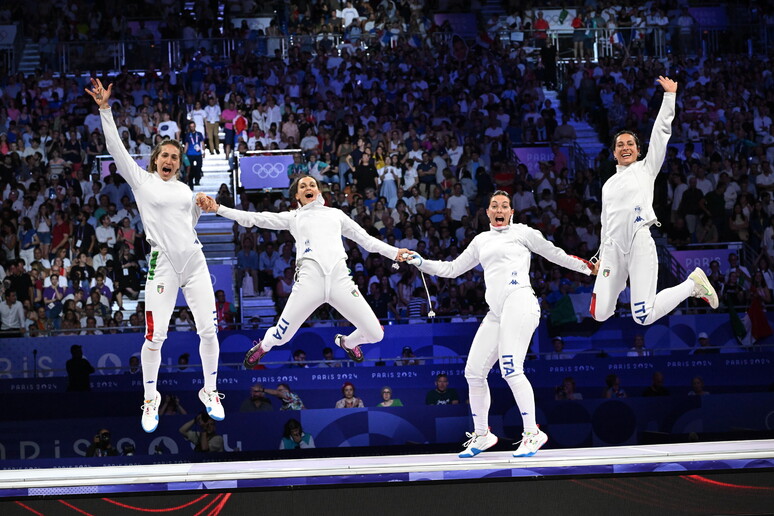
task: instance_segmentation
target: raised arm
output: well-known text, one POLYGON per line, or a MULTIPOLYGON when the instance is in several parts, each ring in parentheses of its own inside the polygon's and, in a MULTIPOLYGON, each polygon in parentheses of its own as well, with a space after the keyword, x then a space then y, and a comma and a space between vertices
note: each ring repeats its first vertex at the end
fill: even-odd
POLYGON ((122 143, 108 102, 112 94, 112 83, 105 89, 100 80, 91 78, 92 89, 85 89, 99 107, 103 130, 108 151, 115 161, 118 171, 131 187, 135 188, 150 178, 149 174, 142 170, 131 157, 122 143))
POLYGON ((383 256, 391 260, 403 261, 402 252, 407 250, 401 250, 382 241, 368 234, 363 228, 342 212, 340 212, 341 216, 340 218, 343 236, 357 243, 369 252, 377 252, 383 256))
POLYGON ((537 229, 527 228, 520 237, 529 250, 539 255, 556 264, 566 268, 587 275, 597 272, 595 266, 589 261, 567 253, 546 239, 537 229))
POLYGON ((671 126, 675 115, 675 109, 676 95, 678 83, 666 77, 659 75, 658 82, 664 90, 663 100, 652 130, 650 139, 648 152, 644 160, 648 173, 654 177, 658 174, 665 159, 668 142, 671 136, 672 130, 671 126))
POLYGON ((470 244, 457 258, 452 261, 425 260, 415 253, 407 260, 410 264, 416 265, 422 272, 441 277, 450 278, 455 278, 463 274, 480 263, 479 254, 478 243, 475 238, 470 244))
POLYGON ((201 195, 197 194, 196 200, 198 205, 204 210, 208 212, 214 212, 226 218, 233 220, 243 227, 258 227, 273 230, 288 230, 290 227, 290 221, 294 215, 290 212, 275 213, 267 212, 250 212, 233 209, 217 204, 211 197, 203 196, 210 201, 203 201, 201 195))

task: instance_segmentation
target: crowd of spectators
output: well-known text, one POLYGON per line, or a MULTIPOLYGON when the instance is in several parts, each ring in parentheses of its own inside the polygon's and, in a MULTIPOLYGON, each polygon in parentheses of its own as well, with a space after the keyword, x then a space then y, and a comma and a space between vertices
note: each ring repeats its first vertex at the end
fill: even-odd
MULTIPOLYGON (((545 97, 546 62, 520 44, 495 37, 481 45, 451 37, 445 45, 432 44, 429 38, 382 41, 376 53, 349 39, 336 48, 291 46, 283 57, 244 50, 226 59, 201 47, 177 69, 163 67, 138 74, 125 69, 108 79, 114 86, 113 112, 127 150, 144 155, 164 136, 184 138, 180 128, 207 134, 207 152, 220 153, 217 130, 225 131, 224 151, 231 160, 248 151, 268 149, 298 150, 288 176, 310 173, 324 183, 326 202, 345 211, 371 234, 434 259, 454 259, 477 233, 489 228, 484 208, 493 189, 512 193, 516 221, 534 226, 569 253, 589 258, 599 246, 600 191, 615 166, 603 144, 592 168, 571 166, 562 148, 576 139, 571 120, 587 120, 598 128, 603 143, 620 127, 633 128, 646 139, 662 98, 652 79, 663 73, 679 81, 678 108, 670 150, 657 186, 655 207, 670 245, 743 241, 761 255, 738 288, 717 284, 723 292, 739 291, 735 304, 744 305, 754 295, 770 302, 774 277, 767 262, 774 251, 774 176, 771 169, 774 135, 770 116, 772 77, 767 56, 721 58, 673 54, 662 60, 642 56, 570 61, 559 85, 562 115, 545 97), (551 146, 553 159, 533 164, 519 163, 511 148, 536 142, 551 146)), ((122 310, 124 297, 136 298, 141 289, 148 246, 130 189, 120 176, 96 159, 105 152, 98 113, 85 96, 86 75, 62 76, 47 72, 34 75, 12 75, 0 79, 0 183, 3 199, 1 234, 4 292, 15 292, 24 320, 1 328, 40 334, 54 328, 69 334, 91 334, 142 326, 142 305, 127 317, 122 310)), ((351 245, 348 252, 353 278, 380 318, 421 322, 429 309, 416 270, 404 265, 396 271, 389 261, 351 245)), ((295 254, 290 234, 237 228, 238 286, 248 278, 254 290, 272 292, 280 309, 292 286, 295 254)), ((430 279, 433 307, 438 314, 464 320, 486 312, 481 271, 475 269, 455 280, 430 279)), ((345 28, 372 31, 371 21, 429 34, 448 29, 434 26, 421 2, 362 3, 345 28)), ((533 287, 548 311, 567 294, 590 292, 593 279, 562 270, 538 258, 533 261, 533 287)), ((294 207, 281 193, 231 193, 224 184, 217 201, 240 209, 280 211, 294 207)), ((89 37, 120 38, 126 23, 91 14, 74 26, 89 37)), ((322 31, 320 20, 348 20, 297 6, 287 19, 294 30, 322 31)), ((724 263, 710 277, 733 285, 733 271, 724 263)), ((314 313, 311 324, 323 324, 334 315, 327 306, 314 313)), ((190 328, 190 317, 180 314, 183 327, 190 328)), ((218 16, 202 15, 199 19, 214 23, 218 16)), ((1 312, 19 313, 6 302, 1 312)), ((523 13, 516 16, 522 28, 528 17, 523 13)), ((169 15, 165 26, 179 24, 169 15)))

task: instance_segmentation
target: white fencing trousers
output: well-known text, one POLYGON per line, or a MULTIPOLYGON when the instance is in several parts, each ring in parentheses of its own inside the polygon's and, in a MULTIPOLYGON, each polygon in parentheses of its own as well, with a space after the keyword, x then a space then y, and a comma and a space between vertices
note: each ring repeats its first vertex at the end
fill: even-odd
POLYGON ((501 373, 511 389, 515 400, 522 416, 525 431, 536 431, 534 392, 530 383, 523 372, 523 365, 533 334, 539 323, 540 313, 538 302, 531 288, 522 288, 514 291, 506 298, 499 318, 490 310, 483 320, 472 342, 465 369, 465 375, 469 388, 470 405, 476 434, 485 434, 488 428, 488 414, 491 402, 487 376, 495 362, 499 361, 501 373))
POLYGON ((658 276, 658 260, 656 248, 648 227, 643 227, 635 233, 630 252, 624 254, 611 240, 604 243, 600 254, 599 269, 593 291, 590 312, 593 318, 598 321, 605 321, 614 313, 619 294, 625 289, 627 277, 630 281, 632 318, 639 324, 649 325, 670 312, 679 304, 692 295, 694 284, 692 280, 686 280, 678 285, 656 293, 658 276))
POLYGON ((171 317, 175 307, 179 288, 181 288, 193 318, 200 341, 199 351, 203 368, 204 386, 207 390, 214 390, 216 386, 219 345, 217 337, 217 320, 214 294, 210 275, 203 252, 200 251, 194 254, 181 272, 177 273, 164 253, 157 251, 151 251, 148 274, 145 289, 145 309, 146 333, 141 355, 146 400, 152 400, 155 395, 158 372, 161 361, 160 349, 166 339, 171 317))
POLYGON ((276 346, 284 345, 294 336, 298 329, 318 307, 327 302, 355 327, 355 331, 345 338, 346 348, 353 348, 359 344, 380 342, 384 334, 383 329, 372 309, 352 280, 346 263, 343 259, 335 265, 331 273, 326 275, 316 261, 302 260, 296 271, 296 280, 286 304, 275 326, 268 329, 262 342, 262 347, 267 351, 276 346))

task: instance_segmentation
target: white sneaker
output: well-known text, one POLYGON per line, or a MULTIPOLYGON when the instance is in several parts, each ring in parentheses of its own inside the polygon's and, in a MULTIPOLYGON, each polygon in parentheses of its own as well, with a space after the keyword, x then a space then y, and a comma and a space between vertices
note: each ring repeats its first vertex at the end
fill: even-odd
POLYGON ((540 448, 547 442, 548 438, 546 434, 538 429, 537 433, 530 433, 524 432, 518 449, 513 454, 514 457, 527 457, 535 455, 540 448))
POLYGON ((203 387, 199 392, 199 398, 205 406, 208 414, 213 420, 218 421, 224 420, 225 416, 224 410, 220 400, 224 398, 226 394, 220 393, 216 390, 207 393, 203 387))
POLYGON ((719 303, 716 292, 705 273, 701 268, 697 267, 688 277, 694 282, 695 286, 691 297, 697 297, 702 299, 709 304, 711 308, 716 309, 719 303))
POLYGON ((498 442, 498 438, 489 429, 485 435, 479 435, 475 433, 466 433, 466 436, 470 439, 462 445, 465 446, 465 450, 459 454, 459 458, 468 458, 473 457, 482 452, 494 446, 498 442))
POLYGON ((158 425, 159 419, 158 412, 161 400, 160 393, 156 392, 154 400, 145 400, 145 401, 141 408, 143 412, 141 422, 142 427, 145 432, 150 433, 155 431, 158 425))

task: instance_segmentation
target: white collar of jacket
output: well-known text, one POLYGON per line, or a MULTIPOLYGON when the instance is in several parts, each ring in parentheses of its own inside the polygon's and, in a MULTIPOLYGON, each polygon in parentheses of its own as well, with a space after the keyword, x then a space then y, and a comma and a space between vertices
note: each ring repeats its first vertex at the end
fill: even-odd
POLYGON ((512 224, 508 224, 504 226, 498 227, 496 227, 490 224, 490 229, 491 231, 502 232, 509 230, 512 224))
POLYGON ((325 201, 323 196, 320 192, 317 197, 313 201, 308 203, 305 205, 297 209, 301 210, 306 209, 311 209, 312 206, 325 206, 325 201))

